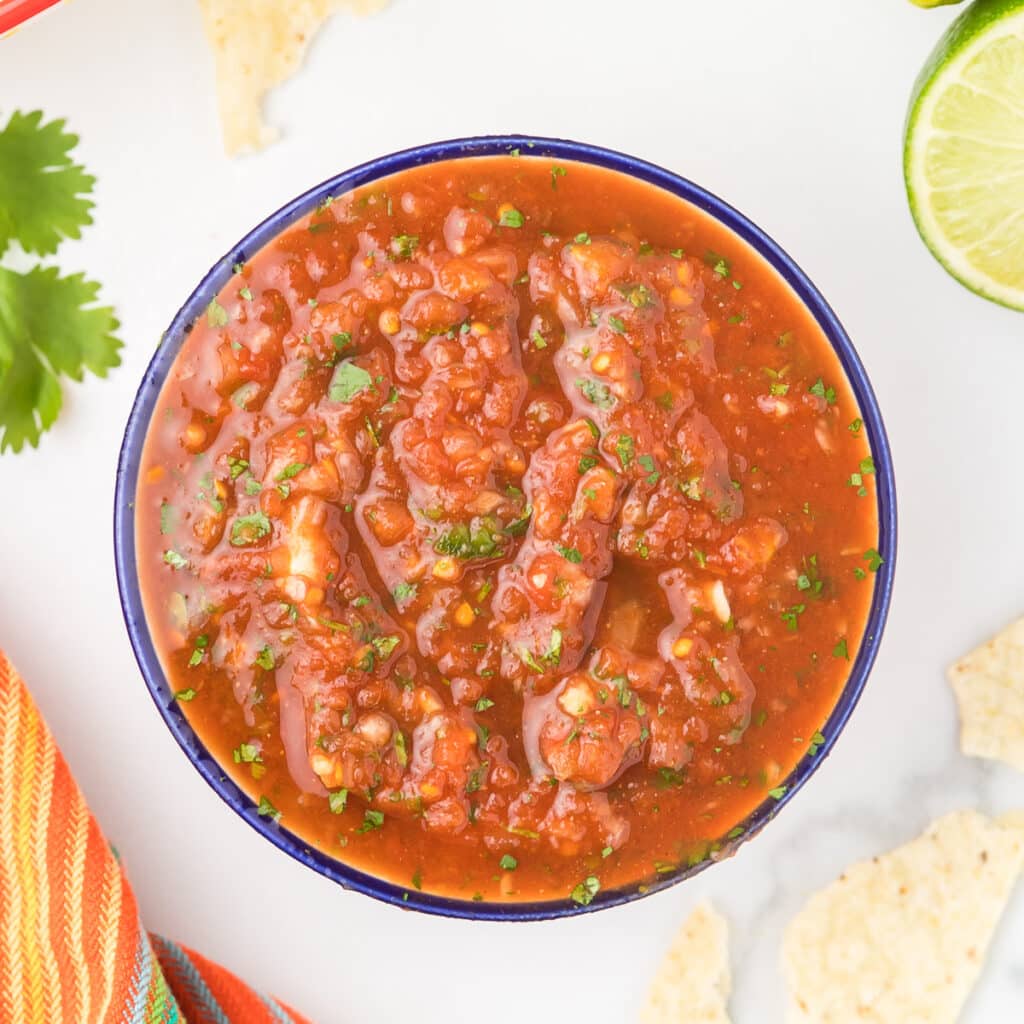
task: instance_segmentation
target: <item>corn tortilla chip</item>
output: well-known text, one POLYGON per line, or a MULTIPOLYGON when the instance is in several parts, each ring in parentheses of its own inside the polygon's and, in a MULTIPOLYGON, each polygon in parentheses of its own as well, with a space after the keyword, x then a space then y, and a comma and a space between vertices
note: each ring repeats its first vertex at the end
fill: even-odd
POLYGON ((920 837, 882 856, 854 865, 837 881, 813 896, 790 924, 784 939, 783 964, 790 995, 789 1024, 954 1024, 980 972, 989 942, 1024 863, 1024 814, 993 820, 973 810, 943 816, 920 837))
POLYGON ((1009 626, 987 643, 968 654, 950 667, 948 675, 958 702, 961 725, 961 750, 968 755, 1001 760, 1024 772, 1024 618, 1009 626))
POLYGON ((692 913, 675 939, 650 986, 647 999, 640 1013, 640 1024, 728 1024, 727 1003, 731 986, 728 949, 728 928, 726 920, 707 904, 701 904, 692 913))
POLYGON ((337 10, 344 9, 359 13, 369 13, 384 7, 389 0, 199 0, 206 35, 214 51, 220 112, 225 149, 229 155, 266 146, 276 138, 277 132, 264 122, 262 114, 263 99, 270 89, 292 75, 300 66, 310 41, 322 24, 337 10))

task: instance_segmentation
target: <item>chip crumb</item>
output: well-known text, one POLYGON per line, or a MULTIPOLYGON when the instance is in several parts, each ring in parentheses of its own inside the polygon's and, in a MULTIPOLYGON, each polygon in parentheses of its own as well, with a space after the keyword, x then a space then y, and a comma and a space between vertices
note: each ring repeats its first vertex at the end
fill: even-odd
POLYGON ((1020 619, 951 666, 948 675, 958 703, 961 726, 961 751, 967 755, 1002 761, 1024 772, 1024 619, 1020 619))
POLYGON ((265 147, 276 139, 278 132, 266 124, 262 114, 263 100, 270 89, 287 79, 300 67, 311 39, 332 14, 343 9, 360 14, 372 13, 385 7, 389 0, 199 0, 206 36, 214 52, 220 113, 225 150, 230 155, 265 147))
POLYGON ((672 943, 653 980, 639 1018, 641 1024, 729 1024, 727 1004, 731 988, 731 975, 729 963, 727 921, 707 903, 701 903, 693 911, 672 943))
POLYGON ((790 997, 786 1024, 905 1024, 910 1021, 954 1024, 981 970, 991 937, 1024 865, 1024 813, 1017 812, 994 821, 975 811, 962 811, 940 818, 920 837, 880 857, 851 866, 839 880, 812 896, 787 929, 783 947, 783 966, 790 997))

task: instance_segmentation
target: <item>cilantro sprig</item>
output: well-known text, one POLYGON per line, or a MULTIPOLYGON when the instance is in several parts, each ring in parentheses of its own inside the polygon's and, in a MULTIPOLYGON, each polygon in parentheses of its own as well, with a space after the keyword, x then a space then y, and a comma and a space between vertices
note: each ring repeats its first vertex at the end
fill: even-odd
MULTIPOLYGON (((100 378, 119 364, 121 343, 114 334, 120 325, 111 308, 99 305, 99 285, 79 273, 62 276, 58 268, 36 265, 23 272, 0 265, 0 451, 20 451, 27 444, 36 447, 42 434, 53 425, 62 407, 61 377, 81 382, 87 370, 100 378)), ((95 181, 69 156, 79 138, 65 131, 62 119, 44 124, 42 112, 14 112, 0 134, 0 260, 14 242, 27 254, 51 256, 65 238, 78 239, 84 226, 91 224, 92 202, 87 198, 95 181)))

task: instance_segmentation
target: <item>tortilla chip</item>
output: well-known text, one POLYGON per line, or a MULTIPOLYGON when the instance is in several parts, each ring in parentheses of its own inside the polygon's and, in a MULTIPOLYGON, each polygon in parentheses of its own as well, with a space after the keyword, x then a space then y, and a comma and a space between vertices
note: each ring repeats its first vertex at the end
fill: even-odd
POLYGON ((667 953, 650 987, 647 999, 640 1013, 640 1024, 728 1024, 727 1003, 731 987, 728 947, 728 924, 709 904, 701 904, 692 912, 667 953))
POLYGON ((853 866, 836 882, 814 895, 791 923, 784 938, 783 965, 790 994, 789 1024, 903 1024, 926 1021, 930 1024, 954 1024, 980 972, 989 942, 1024 863, 1024 814, 993 821, 973 810, 945 815, 917 839, 885 855, 853 866))
POLYGON ((336 11, 343 8, 358 13, 370 13, 386 6, 388 0, 199 0, 206 35, 214 51, 220 112, 225 149, 230 156, 247 149, 259 149, 274 141, 278 133, 263 121, 262 102, 269 90, 293 74, 301 64, 310 41, 322 24, 336 11))
POLYGON ((958 703, 961 723, 961 750, 968 755, 1001 760, 1024 772, 1024 618, 1009 626, 987 643, 967 655, 951 667, 948 674, 958 703))

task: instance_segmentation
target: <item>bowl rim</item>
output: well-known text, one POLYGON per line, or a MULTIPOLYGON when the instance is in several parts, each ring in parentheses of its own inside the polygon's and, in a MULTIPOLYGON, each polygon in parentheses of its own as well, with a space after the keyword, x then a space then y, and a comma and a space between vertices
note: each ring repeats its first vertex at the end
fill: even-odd
POLYGON ((839 319, 804 271, 771 237, 738 210, 690 180, 650 162, 608 148, 569 140, 514 134, 449 139, 397 151, 342 172, 310 188, 262 221, 214 264, 174 316, 144 374, 129 416, 117 464, 113 524, 115 563, 119 597, 132 648, 148 690, 171 733, 204 779, 235 813, 282 851, 338 884, 398 907, 463 919, 532 921, 573 916, 624 904, 678 884, 733 853, 762 830, 793 799, 828 756, 859 701, 875 659, 890 606, 896 561, 897 519, 893 461, 881 414, 864 366, 839 319), (666 190, 712 217, 761 255, 790 286, 824 332, 857 399, 874 463, 879 531, 877 549, 883 560, 875 574, 874 591, 862 642, 835 707, 821 730, 826 739, 813 756, 806 754, 784 781, 786 788, 780 799, 766 798, 739 826, 743 834, 724 840, 713 855, 650 881, 599 892, 588 906, 577 905, 567 897, 518 903, 478 902, 425 893, 364 872, 317 849, 270 818, 258 815, 256 804, 224 772, 188 722, 167 681, 148 629, 138 579, 135 549, 134 504, 143 445, 164 380, 192 326, 241 264, 328 197, 336 197, 386 176, 438 161, 511 154, 527 159, 562 159, 597 165, 666 190))

